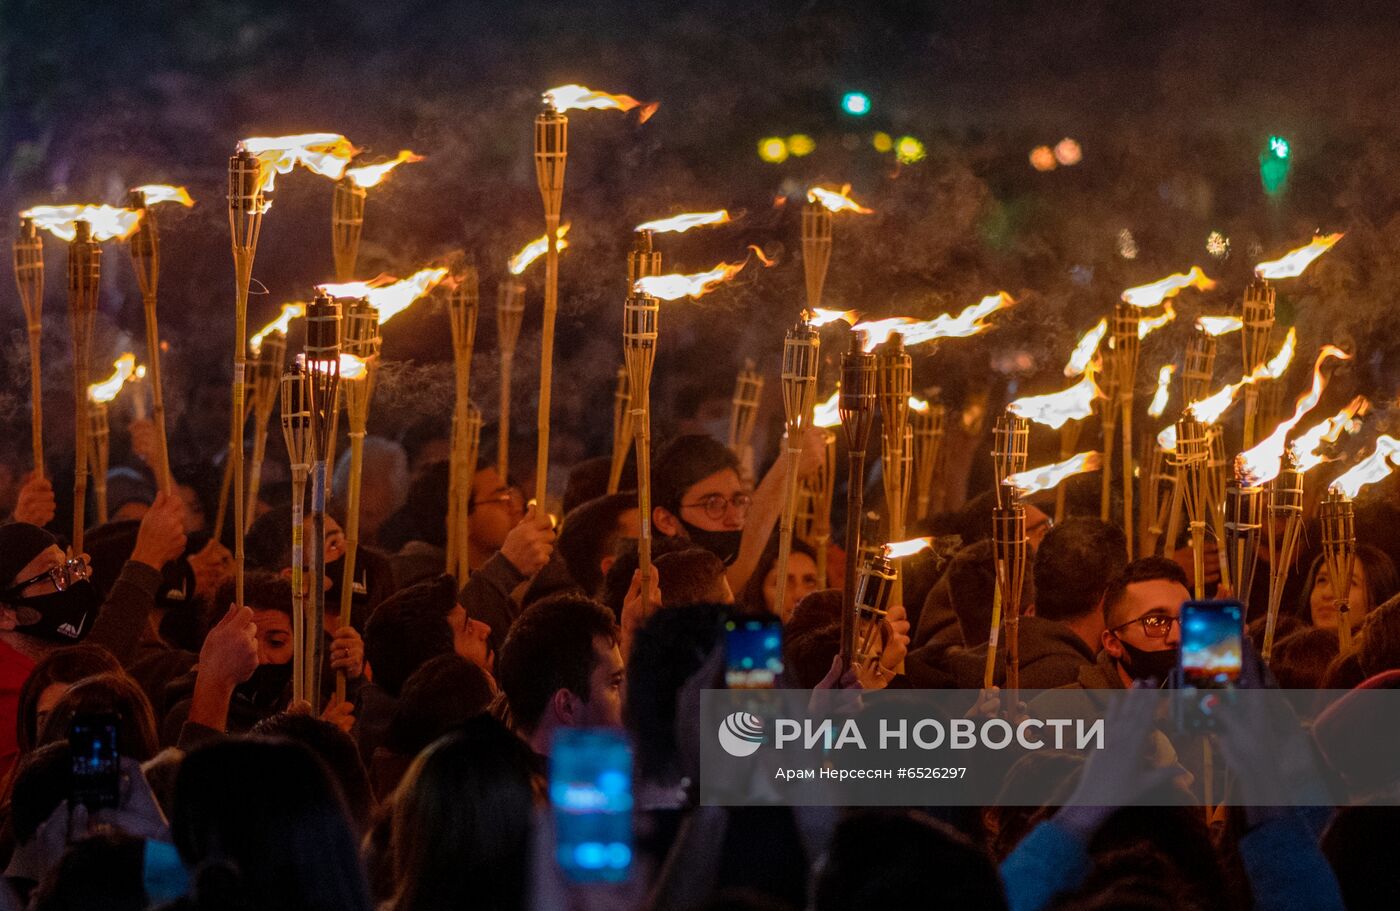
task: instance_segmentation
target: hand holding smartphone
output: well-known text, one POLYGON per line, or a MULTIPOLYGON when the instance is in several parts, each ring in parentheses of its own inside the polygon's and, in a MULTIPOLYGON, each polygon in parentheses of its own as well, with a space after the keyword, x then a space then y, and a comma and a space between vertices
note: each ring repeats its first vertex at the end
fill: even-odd
POLYGON ((1183 693, 1179 708, 1178 727, 1184 730, 1209 731, 1218 728, 1216 710, 1226 696, 1222 691, 1232 690, 1239 680, 1243 665, 1244 607, 1240 602, 1232 600, 1189 601, 1182 605, 1181 618, 1180 680, 1183 693))
POLYGON ((69 726, 68 739, 70 750, 70 805, 83 805, 89 810, 118 808, 121 803, 121 773, 118 747, 119 717, 113 714, 80 714, 75 716, 69 726))

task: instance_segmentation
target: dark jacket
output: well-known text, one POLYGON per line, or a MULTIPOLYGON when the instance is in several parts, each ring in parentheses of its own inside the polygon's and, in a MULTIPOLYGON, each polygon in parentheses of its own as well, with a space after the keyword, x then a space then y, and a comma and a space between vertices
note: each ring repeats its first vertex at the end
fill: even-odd
MULTIPOLYGON (((1052 689, 1076 683, 1084 669, 1095 667, 1095 654, 1089 645, 1065 624, 1033 616, 1023 616, 1019 622, 1020 687, 1025 690, 1039 690, 1052 689)), ((988 647, 984 644, 975 648, 952 651, 947 655, 947 665, 958 688, 980 689, 984 682, 988 647)), ((997 649, 994 683, 999 686, 1005 685, 1006 665, 1006 648, 1003 642, 997 649)))
POLYGON ((471 574, 458 596, 458 602, 463 605, 469 617, 487 623, 491 628, 489 639, 490 647, 499 654, 509 628, 523 608, 511 595, 526 579, 504 555, 498 552, 491 557, 477 570, 471 574))

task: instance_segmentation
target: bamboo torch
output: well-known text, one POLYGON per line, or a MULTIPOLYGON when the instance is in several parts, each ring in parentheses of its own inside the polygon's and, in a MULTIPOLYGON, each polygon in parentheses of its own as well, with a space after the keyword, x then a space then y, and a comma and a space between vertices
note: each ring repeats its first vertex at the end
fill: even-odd
POLYGON ((41 358, 42 312, 44 285, 44 269, 42 240, 33 217, 22 217, 13 249, 14 273, 26 319, 29 345, 31 393, 31 435, 34 477, 42 480, 46 475, 43 455, 41 358))
POLYGON ((1134 461, 1133 414, 1137 364, 1140 348, 1138 329, 1140 320, 1138 307, 1121 300, 1115 306, 1113 321, 1114 348, 1111 359, 1111 369, 1117 374, 1112 384, 1118 390, 1122 437, 1123 521, 1128 559, 1134 556, 1134 461))
POLYGON ((832 222, 833 210, 826 205, 823 198, 809 193, 808 201, 802 212, 801 236, 806 293, 807 309, 814 312, 821 307, 824 285, 830 261, 833 243, 832 222))
POLYGON ((652 566, 651 562, 652 534, 650 458, 650 382, 655 359, 658 333, 659 299, 641 291, 633 283, 624 304, 623 341, 624 355, 631 393, 631 408, 630 425, 635 446, 640 524, 638 550, 642 597, 647 601, 651 588, 652 566))
POLYGON ((307 599, 304 550, 304 518, 305 490, 311 463, 314 457, 309 374, 301 364, 294 363, 282 374, 280 421, 289 458, 292 487, 292 515, 293 665, 293 698, 298 701, 306 699, 307 678, 305 666, 308 644, 306 606, 307 599))
POLYGON ((866 453, 877 400, 876 357, 865 350, 867 336, 862 330, 851 333, 850 348, 843 354, 838 403, 839 414, 847 445, 848 463, 846 554, 840 651, 844 666, 850 667, 854 657, 857 619, 855 593, 861 542, 861 526, 864 509, 864 484, 866 453))
POLYGON ((252 269, 256 252, 262 218, 267 206, 263 190, 262 161, 241 146, 228 161, 228 213, 235 270, 235 345, 232 388, 230 460, 234 514, 235 603, 244 604, 244 540, 246 527, 243 465, 244 457, 244 423, 246 386, 246 316, 252 269))
POLYGON ((338 303, 328 295, 318 292, 306 311, 307 332, 304 355, 308 373, 307 389, 310 416, 312 505, 312 552, 309 588, 311 599, 307 636, 305 692, 315 711, 320 709, 320 670, 324 651, 325 597, 323 582, 325 571, 324 531, 327 485, 327 469, 326 458, 334 413, 337 406, 341 371, 340 350, 340 311, 338 303))
POLYGON ((799 462, 806 428, 810 425, 814 406, 820 349, 819 333, 804 319, 786 333, 784 341, 782 374, 783 396, 786 421, 785 468, 785 489, 780 522, 776 568, 779 582, 775 614, 786 619, 790 607, 786 602, 787 587, 786 583, 797 505, 799 462))
POLYGON ((728 441, 729 448, 740 461, 747 476, 752 477, 754 456, 751 444, 765 379, 757 372, 753 359, 746 359, 743 368, 738 372, 733 396, 728 441))
POLYGON ((497 468, 502 479, 509 478, 509 443, 511 424, 511 407, 514 357, 523 317, 525 286, 513 277, 502 281, 498 286, 496 330, 500 363, 497 468))
POLYGON ((348 172, 335 182, 332 209, 332 240, 335 271, 338 282, 347 282, 353 280, 363 226, 365 205, 367 194, 366 189, 353 180, 348 172))
POLYGON ((249 471, 244 533, 253 525, 260 490, 262 468, 266 450, 266 444, 272 413, 278 402, 280 386, 285 359, 286 337, 280 332, 273 332, 249 342, 249 347, 254 359, 251 372, 250 394, 253 417, 254 443, 249 471))
POLYGON ((551 97, 546 95, 544 108, 535 119, 534 154, 537 180, 544 208, 547 244, 546 255, 546 276, 541 337, 540 379, 538 396, 535 501, 539 509, 547 509, 547 498, 554 333, 557 310, 559 251, 557 239, 567 156, 567 117, 557 109, 551 97))
MULTIPOLYGON (((373 375, 380 349, 380 314, 366 299, 349 301, 344 308, 342 330, 340 387, 349 426, 350 460, 346 499, 345 548, 340 602, 334 626, 350 622, 359 539, 360 502, 363 468, 363 454, 369 408, 373 393, 373 375)), ((344 675, 338 672, 336 680, 336 699, 344 699, 344 675)))
POLYGON ((992 686, 999 642, 1004 635, 1006 652, 1006 686, 1013 691, 1010 704, 1013 708, 1017 699, 1013 692, 1019 689, 1019 618, 1024 581, 1026 552, 1025 509, 1018 501, 1018 493, 1005 482, 1026 469, 1029 440, 1029 420, 1008 410, 999 417, 994 425, 992 455, 994 474, 993 544, 997 585, 984 674, 984 689, 992 686))
POLYGON ((630 422, 631 414, 631 387, 627 368, 625 364, 619 366, 617 373, 614 394, 612 447, 607 492, 611 494, 618 492, 627 457, 631 447, 632 433, 630 422))
POLYGON ((91 335, 93 331, 100 283, 101 248, 93 236, 89 222, 81 219, 75 222, 75 235, 69 246, 68 261, 68 291, 74 356, 75 426, 75 473, 72 544, 75 554, 83 551, 88 463, 88 431, 87 396, 91 335))
POLYGON ((823 431, 824 445, 824 457, 815 476, 805 481, 811 515, 806 538, 816 552, 816 573, 818 588, 828 588, 828 561, 832 532, 831 519, 837 464, 837 436, 833 429, 841 424, 838 391, 814 408, 812 424, 823 431))
MULTIPOLYGON (((446 295, 453 343, 455 388, 454 429, 450 467, 450 496, 449 509, 454 519, 449 525, 448 572, 464 581, 469 571, 469 521, 470 495, 475 472, 475 444, 469 441, 470 377, 479 309, 479 285, 475 265, 465 264, 446 295)), ((479 442, 479 416, 476 430, 479 442)))
POLYGON ((1194 561, 1194 595, 1197 600, 1205 598, 1204 561, 1207 497, 1206 463, 1209 457, 1208 427, 1192 416, 1190 410, 1176 423, 1176 445, 1172 460, 1176 470, 1176 489, 1184 501, 1189 524, 1194 561))
MULTIPOLYGON (((896 332, 881 347, 877 355, 877 393, 881 419, 882 457, 882 476, 888 540, 897 541, 905 537, 905 508, 909 479, 905 462, 911 455, 912 440, 905 439, 911 433, 909 402, 912 396, 912 362, 903 345, 903 336, 896 332)), ((894 561, 895 579, 892 595, 895 604, 902 604, 902 583, 899 563, 894 561)))
POLYGON ((940 457, 946 417, 946 407, 942 402, 914 399, 910 404, 914 441, 914 472, 915 519, 922 521, 929 516, 935 470, 940 457))
POLYGON ((1381 480, 1390 473, 1400 456, 1400 440, 1382 434, 1377 440, 1374 451, 1332 482, 1319 506, 1319 517, 1322 528, 1323 552, 1336 611, 1338 635, 1341 655, 1349 654, 1353 645, 1353 621, 1349 600, 1356 545, 1354 499, 1365 485, 1381 480))
MULTIPOLYGON (((1273 287, 1265 280, 1256 278, 1246 289, 1241 303, 1242 323, 1242 341, 1241 348, 1244 374, 1248 375, 1263 365, 1267 357, 1275 316, 1276 293, 1273 287)), ((1255 442, 1257 414, 1260 388, 1252 385, 1244 390, 1244 448, 1251 448, 1255 442)))
POLYGON ((87 413, 89 441, 89 469, 93 477, 96 514, 97 524, 102 525, 108 521, 108 510, 106 482, 109 463, 109 444, 110 432, 108 406, 106 402, 90 398, 87 403, 87 413))

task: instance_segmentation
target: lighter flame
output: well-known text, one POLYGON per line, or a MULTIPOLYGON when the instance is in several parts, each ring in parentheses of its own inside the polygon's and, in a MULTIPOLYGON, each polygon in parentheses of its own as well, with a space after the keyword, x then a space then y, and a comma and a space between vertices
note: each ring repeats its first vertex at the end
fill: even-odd
POLYGON ((884 551, 887 558, 892 559, 899 559, 908 557, 932 547, 932 537, 921 537, 884 544, 884 551))
POLYGON ((1148 335, 1173 321, 1176 317, 1176 312, 1169 302, 1165 302, 1163 315, 1139 319, 1138 334, 1139 340, 1145 339, 1148 335))
POLYGON ((667 218, 646 222, 636 227, 635 231, 651 231, 655 233, 683 233, 697 227, 729 223, 731 219, 727 210, 722 209, 718 211, 686 213, 667 218))
POLYGON ((1157 445, 1160 450, 1165 453, 1171 453, 1175 451, 1177 442, 1177 432, 1175 424, 1171 424, 1162 430, 1158 435, 1156 439, 1157 445))
POLYGON ((1159 417, 1164 413, 1169 401, 1170 393, 1170 383, 1176 367, 1172 364, 1167 364, 1160 367, 1156 390, 1147 410, 1147 414, 1152 417, 1159 417))
POLYGON ((919 320, 908 317, 895 317, 882 320, 858 323, 853 330, 866 332, 865 351, 872 352, 895 332, 903 333, 905 346, 911 346, 942 338, 962 338, 976 335, 990 328, 983 320, 995 312, 1014 305, 1015 301, 1004 291, 983 298, 979 303, 969 306, 957 315, 942 314, 930 320, 919 320))
POLYGON ((1068 377, 1078 376, 1086 372, 1107 330, 1107 319, 1103 318, 1081 337, 1070 357, 1064 369, 1064 375, 1068 377))
POLYGON ((168 185, 153 184, 134 187, 134 191, 142 193, 147 207, 160 203, 173 202, 186 207, 194 206, 194 201, 185 187, 168 185))
POLYGON ((911 395, 908 399, 908 406, 911 411, 920 414, 926 414, 931 407, 929 402, 915 397, 911 395))
POLYGON ((872 214, 873 210, 860 205, 850 198, 850 184, 845 184, 838 192, 819 187, 810 188, 807 195, 809 202, 819 203, 831 212, 850 211, 857 214, 872 214))
POLYGON ((400 280, 384 274, 372 280, 318 285, 318 289, 333 297, 364 298, 378 311, 379 326, 383 325, 433 289, 446 277, 448 270, 442 267, 420 269, 410 277, 400 280))
POLYGON ((1354 433, 1360 426, 1355 419, 1369 411, 1370 401, 1364 396, 1357 396, 1344 408, 1335 415, 1306 430, 1292 441, 1289 447, 1296 471, 1305 472, 1328 460, 1317 452, 1324 443, 1334 443, 1343 432, 1354 433))
POLYGON ((1222 316, 1202 316, 1197 318, 1195 325, 1197 329, 1212 337, 1217 337, 1241 330, 1243 325, 1241 317, 1228 315, 1222 316))
POLYGON ((1145 308, 1155 307, 1168 298, 1175 296, 1184 288, 1192 287, 1201 290, 1209 290, 1215 287, 1215 282, 1204 274, 1200 267, 1194 265, 1188 273, 1177 273, 1153 283, 1124 290, 1120 299, 1134 307, 1145 308))
POLYGON ((1066 460, 1048 465, 1029 469, 1009 476, 1003 481, 1003 485, 1013 488, 1023 497, 1053 488, 1069 477, 1077 474, 1095 471, 1101 467, 1101 454, 1096 451, 1085 451, 1077 454, 1066 460))
POLYGON ((274 190, 276 175, 288 173, 299 164, 316 174, 334 179, 342 177, 350 160, 358 151, 344 135, 332 133, 309 133, 276 137, 254 137, 241 140, 238 147, 258 158, 262 165, 259 191, 270 192, 274 190))
POLYGON ((813 414, 813 425, 822 428, 829 428, 837 426, 841 423, 839 411, 839 385, 829 399, 815 406, 813 414))
POLYGON ((640 107, 639 117, 640 123, 648 120, 659 106, 658 102, 643 103, 628 95, 622 94, 612 94, 593 90, 577 84, 570 84, 549 89, 543 93, 543 100, 559 113, 574 109, 583 110, 602 110, 606 109, 628 111, 640 107))
MULTIPOLYGON (((548 241, 547 235, 543 235, 529 243, 507 262, 510 274, 521 275, 529 265, 547 251, 548 241)), ((556 235, 558 249, 562 251, 569 246, 565 238, 572 224, 566 222, 558 227, 556 235)))
POLYGON ((1352 498, 1356 497, 1362 487, 1381 480, 1390 474, 1400 450, 1400 441, 1387 435, 1381 435, 1376 442, 1376 448, 1373 452, 1331 483, 1328 490, 1352 498))
POLYGON ((1093 402, 1103 396, 1094 381, 1091 370, 1086 372, 1082 380, 1069 388, 1056 393, 1025 397, 1016 400, 1007 405, 1007 410, 1020 417, 1057 429, 1069 421, 1087 419, 1093 412, 1093 402))
POLYGON ((113 364, 114 371, 112 375, 103 381, 89 385, 87 391, 88 399, 95 403, 108 403, 112 401, 126 382, 138 375, 134 355, 130 353, 124 353, 113 364))
POLYGON ((262 328, 249 339, 249 349, 255 355, 260 352, 263 341, 269 336, 275 333, 279 333, 285 336, 288 332, 291 320, 305 316, 306 303, 302 302, 283 303, 279 316, 262 328))
POLYGON ((1255 267, 1256 276, 1268 280, 1275 280, 1295 277, 1299 275, 1314 261, 1333 246, 1344 236, 1341 232, 1328 235, 1320 235, 1315 237, 1306 245, 1290 252, 1278 260, 1261 263, 1255 267))
POLYGON ((423 161, 424 157, 406 149, 399 151, 396 157, 388 161, 373 165, 366 165, 346 169, 343 175, 358 187, 365 189, 371 188, 382 182, 389 173, 401 164, 423 161))
POLYGON ((20 217, 32 219, 37 227, 47 231, 59 239, 71 242, 76 238, 76 222, 80 220, 88 222, 92 239, 98 242, 114 239, 125 239, 137 229, 142 215, 142 211, 105 205, 74 205, 37 206, 20 213, 20 217))
POLYGON ((859 318, 859 311, 853 310, 844 311, 822 308, 813 308, 807 312, 807 318, 810 325, 815 328, 824 326, 835 321, 844 321, 849 325, 854 325, 859 318))
POLYGON ((1328 358, 1349 359, 1350 355, 1335 346, 1327 345, 1320 351, 1315 363, 1311 388, 1298 398, 1293 415, 1283 421, 1264 439, 1254 447, 1238 455, 1236 461, 1236 475, 1244 487, 1258 487, 1277 477, 1280 470, 1287 437, 1307 413, 1315 407, 1320 399, 1326 383, 1322 373, 1322 365, 1328 358))

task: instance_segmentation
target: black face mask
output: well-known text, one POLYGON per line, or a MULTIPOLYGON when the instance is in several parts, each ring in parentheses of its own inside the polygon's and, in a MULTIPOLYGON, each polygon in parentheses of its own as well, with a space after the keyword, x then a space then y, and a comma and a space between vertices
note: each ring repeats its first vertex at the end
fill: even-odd
POLYGON ((7 597, 4 601, 16 611, 16 628, 24 633, 40 638, 59 641, 69 644, 80 641, 88 633, 101 605, 100 594, 90 580, 82 579, 68 586, 64 591, 29 597, 7 597))
POLYGON ((1125 661, 1120 662, 1131 677, 1136 680, 1155 678, 1160 685, 1167 681, 1170 673, 1178 665, 1179 649, 1175 648, 1156 651, 1149 651, 1138 648, 1123 640, 1118 639, 1124 650, 1125 661))
POLYGON ((680 518, 681 524, 691 542, 697 546, 713 553, 727 566, 731 564, 737 559, 743 530, 710 531, 699 528, 680 518))
MULTIPOLYGON (((330 610, 338 612, 344 580, 344 556, 325 565, 325 576, 331 580, 331 585, 326 594, 326 602, 330 610)), ((362 600, 365 595, 365 568, 361 565, 357 564, 355 571, 356 580, 355 587, 352 593, 352 601, 358 602, 362 600)))
POLYGON ((292 661, 282 664, 260 664, 249 679, 235 686, 235 694, 245 699, 259 710, 272 710, 278 708, 291 681, 293 666, 292 661))

